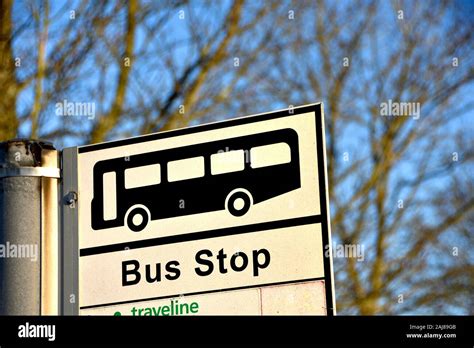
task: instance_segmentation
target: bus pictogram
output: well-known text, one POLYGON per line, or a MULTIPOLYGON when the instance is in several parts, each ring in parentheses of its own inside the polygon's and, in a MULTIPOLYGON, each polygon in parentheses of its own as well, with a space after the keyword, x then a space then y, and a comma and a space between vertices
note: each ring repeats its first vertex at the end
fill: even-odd
POLYGON ((109 159, 97 162, 93 170, 93 197, 91 205, 92 229, 97 230, 125 226, 136 232, 144 230, 150 221, 167 218, 225 210, 234 217, 240 217, 248 213, 252 206, 302 187, 301 186, 298 141, 298 135, 294 129, 287 128, 272 131, 146 153, 109 159))

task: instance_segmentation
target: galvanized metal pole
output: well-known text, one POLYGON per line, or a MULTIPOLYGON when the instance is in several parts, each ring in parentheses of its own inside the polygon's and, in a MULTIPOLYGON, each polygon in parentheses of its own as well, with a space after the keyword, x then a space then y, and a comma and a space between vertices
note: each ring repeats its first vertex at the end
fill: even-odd
POLYGON ((59 242, 58 219, 58 182, 60 175, 58 163, 58 153, 51 143, 21 139, 0 143, 0 315, 35 315, 59 313, 59 242))

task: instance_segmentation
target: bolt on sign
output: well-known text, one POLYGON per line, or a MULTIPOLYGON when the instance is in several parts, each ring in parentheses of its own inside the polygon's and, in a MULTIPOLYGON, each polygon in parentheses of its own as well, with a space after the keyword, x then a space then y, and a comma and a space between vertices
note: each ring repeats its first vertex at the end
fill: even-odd
POLYGON ((247 314, 251 315, 300 314, 334 315, 335 309, 331 256, 330 234, 322 104, 312 104, 258 115, 98 144, 65 149, 63 153, 63 194, 67 199, 63 213, 65 266, 63 279, 65 313, 89 315, 180 315, 247 314), (78 301, 71 300, 77 294, 78 301))

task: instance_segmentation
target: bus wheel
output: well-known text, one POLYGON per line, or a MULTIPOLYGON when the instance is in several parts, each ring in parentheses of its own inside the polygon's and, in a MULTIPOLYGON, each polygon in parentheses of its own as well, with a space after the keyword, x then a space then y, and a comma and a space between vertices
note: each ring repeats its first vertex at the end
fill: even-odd
POLYGON ((135 232, 139 232, 143 230, 147 225, 149 221, 149 214, 147 210, 143 207, 141 206, 137 206, 139 207, 133 207, 129 212, 127 215, 126 220, 127 225, 130 229, 131 230, 135 232))
POLYGON ((231 192, 228 196, 226 200, 226 208, 232 215, 237 217, 245 215, 249 210, 252 204, 252 197, 250 193, 246 190, 238 189, 231 192))

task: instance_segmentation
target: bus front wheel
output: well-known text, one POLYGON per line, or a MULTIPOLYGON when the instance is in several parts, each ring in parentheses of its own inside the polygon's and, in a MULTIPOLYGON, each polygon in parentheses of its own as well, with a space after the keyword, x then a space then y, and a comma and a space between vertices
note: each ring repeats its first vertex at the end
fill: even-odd
POLYGON ((226 209, 234 216, 239 217, 245 215, 249 210, 252 204, 252 198, 251 193, 246 190, 242 189, 238 189, 231 192, 228 196, 226 200, 226 209))
POLYGON ((143 207, 139 206, 131 209, 127 215, 126 220, 127 225, 130 229, 131 230, 135 232, 139 232, 143 230, 147 225, 149 221, 150 220, 148 211, 143 207))

